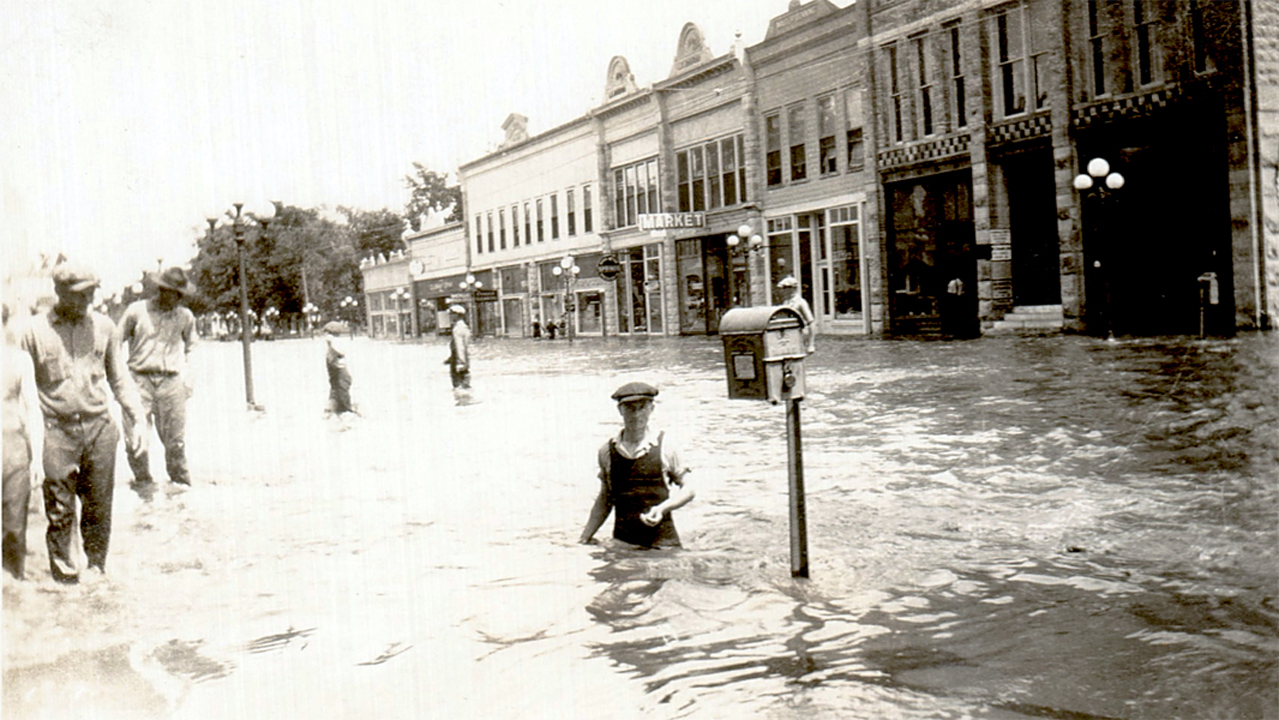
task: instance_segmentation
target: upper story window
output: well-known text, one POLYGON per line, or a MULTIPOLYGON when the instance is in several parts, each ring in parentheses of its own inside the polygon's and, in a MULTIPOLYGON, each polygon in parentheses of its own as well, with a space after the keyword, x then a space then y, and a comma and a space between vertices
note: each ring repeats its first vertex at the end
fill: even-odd
POLYGON ((499 248, 505 250, 507 246, 506 229, 506 216, 505 209, 503 208, 498 210, 499 224, 499 248))
POLYGON ((1088 0, 1087 6, 1088 22, 1088 33, 1094 96, 1101 96, 1107 93, 1106 54, 1108 37, 1110 33, 1108 22, 1103 18, 1099 0, 1088 0))
POLYGON ((573 188, 570 188, 565 191, 566 203, 566 210, 567 236, 573 236, 576 234, 576 220, 575 193, 573 188))
POLYGON ((592 189, 590 185, 584 185, 582 188, 583 220, 583 231, 589 233, 593 231, 592 204, 592 189))
POLYGON ((934 134, 933 103, 932 105, 933 92, 932 79, 933 63, 931 59, 929 35, 917 37, 912 40, 915 51, 915 55, 917 75, 917 98, 922 135, 926 136, 934 134))
POLYGON ((545 238, 543 219, 543 200, 540 198, 536 200, 536 232, 537 242, 544 242, 545 238))
POLYGON ((846 156, 846 168, 851 171, 860 170, 864 167, 864 160, 862 92, 859 88, 851 88, 844 91, 844 105, 846 156))
POLYGON ((949 50, 949 62, 953 95, 952 100, 953 108, 954 126, 958 128, 966 127, 966 95, 965 80, 962 62, 961 29, 959 25, 953 25, 948 28, 949 50))
POLYGON ((782 184, 781 143, 781 121, 779 113, 775 112, 765 116, 766 175, 768 187, 782 184))
POLYGON ((659 180, 657 159, 651 159, 613 169, 614 196, 617 228, 636 225, 638 215, 642 213, 659 212, 659 180))
POLYGON ((740 161, 745 135, 739 134, 712 141, 677 152, 678 207, 681 212, 711 210, 734 205, 746 201, 745 186, 745 166, 740 161))
POLYGON ((807 178, 807 172, 805 144, 806 137, 805 116, 805 108, 803 103, 798 103, 787 108, 787 118, 788 124, 787 131, 790 160, 790 181, 803 180, 807 178))
POLYGON ((903 103, 898 58, 897 45, 888 45, 886 49, 887 57, 887 67, 888 87, 890 99, 891 113, 889 120, 891 124, 891 133, 894 141, 899 143, 904 140, 904 135, 902 119, 903 115, 903 103))
POLYGON ((1046 2, 1037 2, 1029 6, 1018 4, 995 16, 993 26, 999 89, 1001 101, 999 105, 1004 117, 1046 108, 1048 104, 1048 92, 1053 82, 1052 47, 1053 21, 1048 15, 1051 9, 1046 2))
POLYGON ((559 238, 559 221, 558 194, 554 193, 550 195, 550 211, 551 239, 555 240, 559 238))
POLYGON ((524 229, 525 243, 530 245, 533 241, 531 218, 531 203, 526 201, 523 206, 524 214, 524 229))
POLYGON ((487 249, 490 253, 495 252, 495 236, 493 215, 491 211, 487 213, 487 249))
POLYGON ((836 144, 837 120, 834 95, 826 95, 817 99, 818 119, 819 154, 819 172, 823 175, 838 173, 837 151, 836 144))
POLYGON ((517 204, 511 206, 510 211, 512 235, 513 247, 519 247, 520 242, 519 219, 519 206, 517 204))
POLYGON ((483 232, 482 217, 479 213, 475 217, 475 234, 476 250, 477 254, 482 254, 484 250, 483 241, 484 237, 483 232))

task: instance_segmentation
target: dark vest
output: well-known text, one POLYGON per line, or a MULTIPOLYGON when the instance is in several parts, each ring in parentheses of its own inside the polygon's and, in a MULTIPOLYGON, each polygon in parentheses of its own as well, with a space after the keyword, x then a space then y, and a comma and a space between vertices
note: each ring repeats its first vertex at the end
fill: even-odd
POLYGON ((644 455, 632 460, 622 455, 617 448, 615 437, 610 443, 610 499, 614 508, 614 538, 639 546, 680 546, 680 540, 669 512, 657 526, 648 526, 639 518, 644 511, 670 497, 664 479, 661 455, 662 435, 658 434, 658 440, 644 455))

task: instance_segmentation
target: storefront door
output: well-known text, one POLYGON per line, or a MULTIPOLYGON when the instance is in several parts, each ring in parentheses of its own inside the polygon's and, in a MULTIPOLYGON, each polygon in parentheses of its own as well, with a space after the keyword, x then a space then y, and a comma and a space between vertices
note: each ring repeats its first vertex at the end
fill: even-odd
POLYGON ((680 316, 680 333, 686 335, 716 333, 720 318, 732 304, 730 293, 730 279, 727 272, 729 251, 723 236, 681 240, 677 242, 677 270, 679 286, 680 316))
POLYGON ((976 284, 976 262, 970 193, 971 173, 963 170, 895 183, 887 186, 889 217, 889 251, 888 264, 890 332, 895 335, 971 334, 977 323, 976 284))

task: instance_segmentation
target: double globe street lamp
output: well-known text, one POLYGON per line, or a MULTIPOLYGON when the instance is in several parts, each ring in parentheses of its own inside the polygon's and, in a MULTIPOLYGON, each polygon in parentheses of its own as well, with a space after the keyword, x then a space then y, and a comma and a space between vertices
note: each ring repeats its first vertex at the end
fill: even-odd
POLYGON ((572 255, 566 255, 557 266, 552 267, 552 272, 556 277, 563 276, 565 281, 564 309, 566 314, 572 313, 567 330, 568 340, 572 343, 577 323, 577 308, 572 289, 573 282, 582 269, 576 265, 572 255))
MULTIPOLYGON (((1112 170, 1109 162, 1103 158, 1097 157, 1090 160, 1086 167, 1086 173, 1080 173, 1072 180, 1073 187, 1080 193, 1081 198, 1094 197, 1101 205, 1099 209, 1104 208, 1107 202, 1116 192, 1124 187, 1126 181, 1122 174, 1112 170)), ((1099 256, 1094 258, 1092 264, 1094 271, 1099 274, 1104 293, 1104 307, 1103 312, 1108 340, 1114 340, 1114 331, 1112 318, 1109 257, 1105 263, 1100 255, 1108 252, 1108 242, 1101 242, 1096 245, 1100 250, 1099 256)), ((1101 227, 1103 223, 1096 223, 1094 227, 1101 227)))
POLYGON ((403 340, 405 336, 405 314, 403 310, 403 303, 407 300, 411 300, 411 292, 408 288, 400 287, 395 290, 390 296, 395 302, 396 321, 398 326, 400 339, 403 340))
MULTIPOLYGON (((233 203, 234 215, 228 210, 225 214, 232 219, 233 236, 237 249, 238 275, 240 302, 240 324, 244 371, 246 404, 249 410, 260 411, 264 409, 255 403, 253 387, 251 348, 251 323, 250 318, 253 314, 249 308, 246 277, 245 250, 246 234, 247 228, 255 224, 259 227, 259 237, 265 234, 274 216, 282 204, 278 200, 252 208, 248 212, 244 212, 245 203, 233 203)), ((218 222, 218 217, 209 217, 207 220, 211 237, 214 233, 218 222)))
POLYGON ((343 298, 339 303, 339 312, 343 320, 350 322, 349 328, 348 328, 353 338, 356 312, 358 305, 357 301, 348 295, 343 298))

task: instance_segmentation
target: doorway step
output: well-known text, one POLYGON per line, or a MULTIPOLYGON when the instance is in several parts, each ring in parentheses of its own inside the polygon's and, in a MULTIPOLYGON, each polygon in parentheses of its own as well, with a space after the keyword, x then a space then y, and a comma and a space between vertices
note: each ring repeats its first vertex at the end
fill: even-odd
POLYGON ((995 321, 988 327, 985 334, 1050 334, 1062 331, 1064 324, 1063 305, 1038 305, 1036 306, 1017 306, 1001 320, 995 321))

